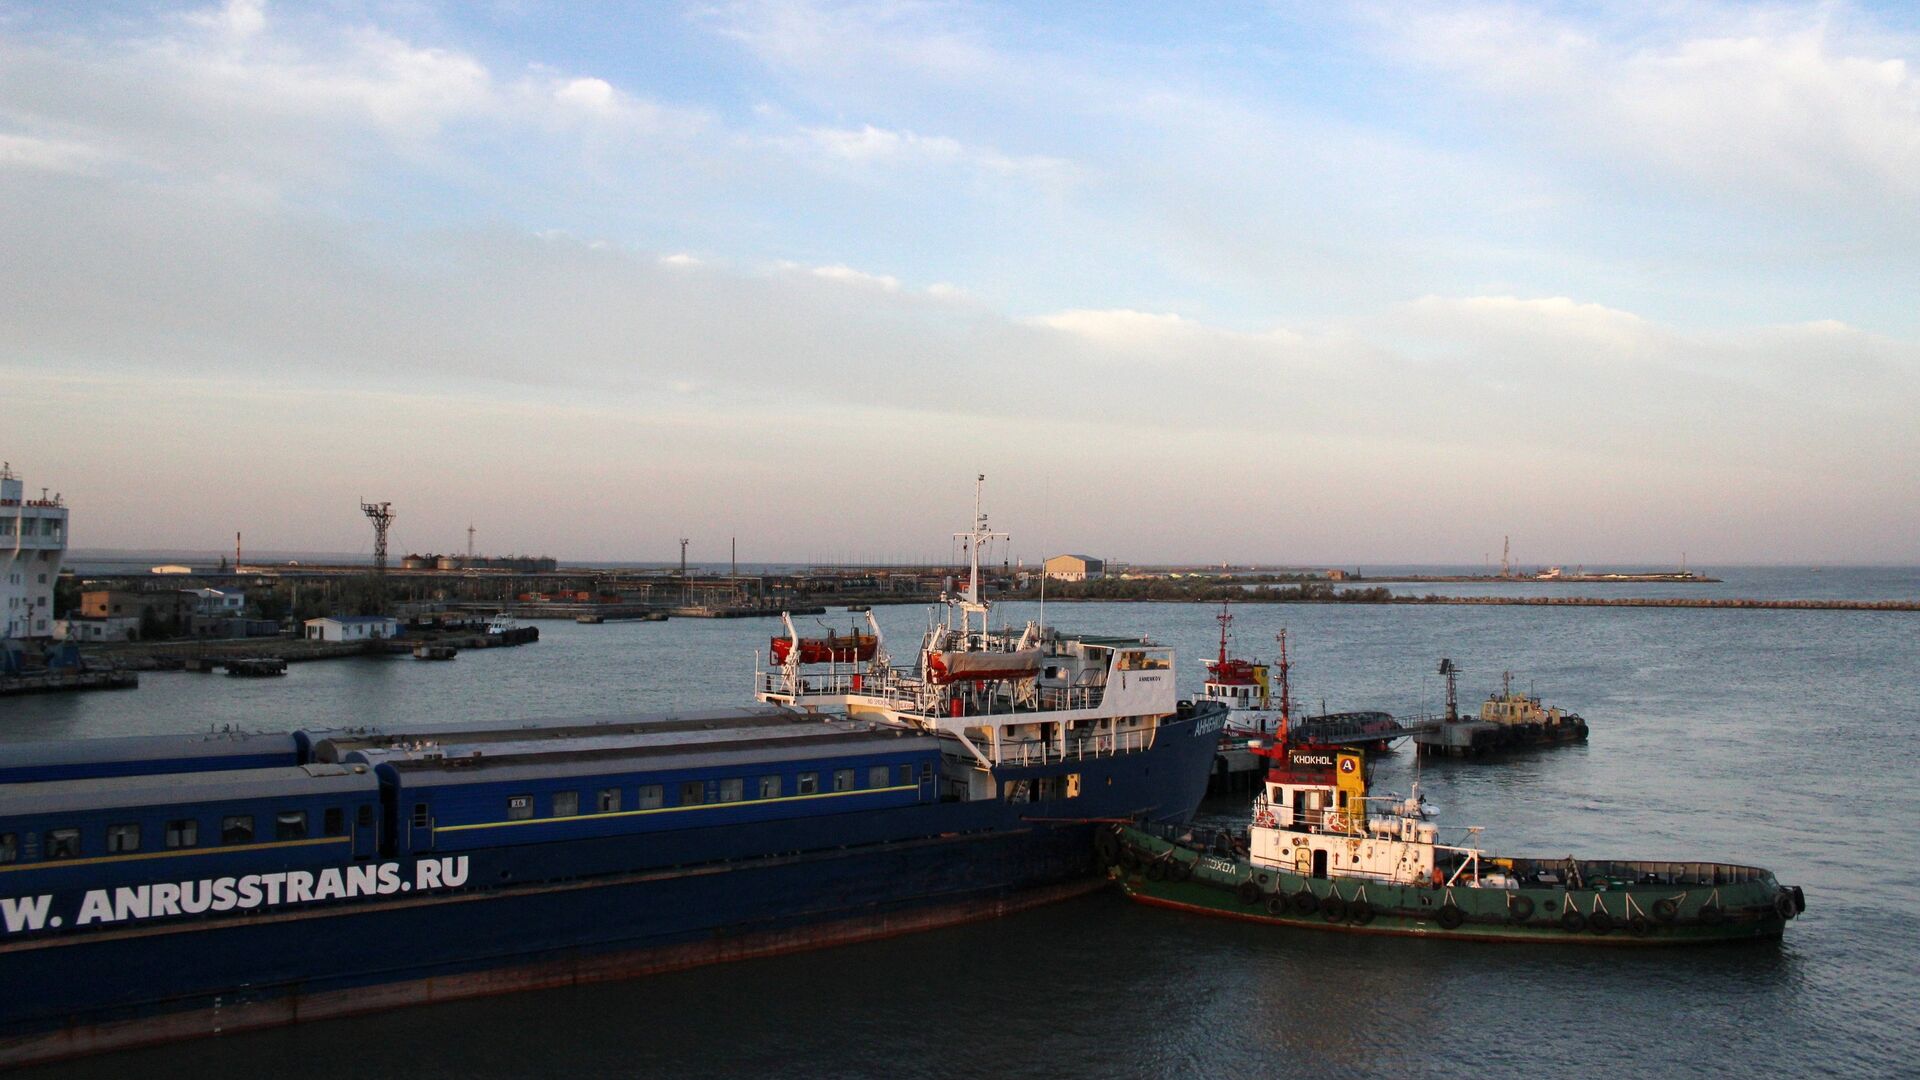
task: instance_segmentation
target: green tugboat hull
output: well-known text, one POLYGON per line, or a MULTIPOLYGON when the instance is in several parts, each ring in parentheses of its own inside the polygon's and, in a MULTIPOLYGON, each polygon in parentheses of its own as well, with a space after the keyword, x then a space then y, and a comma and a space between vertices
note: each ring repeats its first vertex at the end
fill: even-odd
POLYGON ((1112 878, 1127 896, 1140 903, 1196 913, 1292 927, 1447 939, 1636 946, 1664 946, 1781 938, 1786 923, 1805 907, 1798 891, 1781 888, 1771 873, 1756 868, 1703 864, 1612 864, 1621 866, 1686 868, 1657 883, 1610 885, 1606 888, 1421 886, 1352 878, 1313 878, 1227 856, 1199 852, 1138 829, 1121 827, 1100 843, 1112 878))

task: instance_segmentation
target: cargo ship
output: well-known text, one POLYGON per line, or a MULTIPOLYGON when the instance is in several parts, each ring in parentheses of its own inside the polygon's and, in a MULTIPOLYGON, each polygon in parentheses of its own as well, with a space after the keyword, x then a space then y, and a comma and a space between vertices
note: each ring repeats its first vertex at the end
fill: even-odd
POLYGON ((1785 925, 1806 909, 1803 889, 1784 887, 1764 868, 1716 862, 1513 858, 1493 855, 1471 844, 1481 830, 1466 828, 1458 843, 1445 843, 1416 789, 1408 799, 1370 796, 1365 750, 1290 747, 1282 736, 1278 744, 1258 748, 1271 764, 1246 833, 1203 838, 1178 828, 1116 824, 1096 837, 1098 851, 1125 895, 1144 904, 1291 927, 1457 939, 1658 946, 1782 937, 1785 925))
POLYGON ((506 991, 569 985, 867 939, 986 918, 1100 888, 1092 842, 1099 822, 1182 823, 1200 802, 1225 710, 1176 700, 1172 650, 1139 638, 1077 636, 1037 625, 993 628, 979 587, 978 544, 992 538, 976 503, 972 576, 910 663, 894 665, 882 641, 807 645, 788 621, 782 660, 756 672, 757 705, 715 710, 334 731, 104 739, 0 746, 0 1042, 0 1066, 506 991))

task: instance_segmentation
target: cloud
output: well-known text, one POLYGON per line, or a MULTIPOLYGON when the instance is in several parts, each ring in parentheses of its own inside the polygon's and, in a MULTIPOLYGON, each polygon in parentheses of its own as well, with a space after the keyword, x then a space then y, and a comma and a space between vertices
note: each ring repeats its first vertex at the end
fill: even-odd
POLYGON ((1530 9, 1484 5, 1395 8, 1378 19, 1375 28, 1397 57, 1433 70, 1501 105, 1489 122, 1516 125, 1575 159, 1657 170, 1713 199, 1777 204, 1813 198, 1831 207, 1872 206, 1914 222, 1920 197, 1920 77, 1907 57, 1915 43, 1874 28, 1844 6, 1656 9, 1628 26, 1599 17, 1582 22, 1530 9))
POLYGON ((804 128, 799 137, 779 140, 786 145, 821 160, 872 168, 910 168, 928 166, 962 166, 988 173, 1056 182, 1067 179, 1072 171, 1070 164, 1059 158, 1036 155, 1010 156, 993 149, 969 147, 952 138, 881 129, 869 124, 858 129, 804 128))
POLYGON ((90 172, 102 161, 103 155, 93 147, 81 143, 0 133, 0 169, 14 169, 76 174, 90 172))
POLYGON ((896 292, 901 288, 898 278, 886 275, 879 275, 857 270, 843 265, 832 265, 812 268, 809 272, 817 277, 881 290, 887 292, 896 292))

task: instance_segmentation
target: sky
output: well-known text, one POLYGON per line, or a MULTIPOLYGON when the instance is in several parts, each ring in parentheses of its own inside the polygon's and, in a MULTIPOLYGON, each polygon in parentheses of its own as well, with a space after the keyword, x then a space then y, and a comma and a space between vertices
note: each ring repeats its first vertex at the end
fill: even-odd
POLYGON ((946 559, 984 472, 987 510, 1019 559, 1072 550, 1131 562, 1481 563, 1511 535, 1515 560, 1538 564, 1920 563, 1920 16, 1907 4, 1041 4, 740 2, 559 5, 518 0, 36 4, 0 2, 0 459, 67 498, 76 548, 214 549, 370 551, 360 498, 393 502, 395 551, 483 550, 614 560, 718 560, 772 561, 946 559))

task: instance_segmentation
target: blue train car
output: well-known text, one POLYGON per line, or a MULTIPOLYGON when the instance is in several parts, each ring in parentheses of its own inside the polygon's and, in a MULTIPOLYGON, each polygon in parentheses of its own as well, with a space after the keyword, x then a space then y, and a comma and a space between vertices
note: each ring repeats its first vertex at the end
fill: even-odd
POLYGON ((110 738, 0 744, 0 784, 295 766, 304 763, 306 738, 298 733, 259 734, 221 732, 189 735, 123 736, 110 738))

